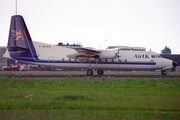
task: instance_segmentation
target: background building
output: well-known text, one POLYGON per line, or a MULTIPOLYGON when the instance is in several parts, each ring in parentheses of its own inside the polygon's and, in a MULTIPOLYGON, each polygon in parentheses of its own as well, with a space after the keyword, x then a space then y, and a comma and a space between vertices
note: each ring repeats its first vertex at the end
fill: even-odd
POLYGON ((7 58, 4 58, 3 56, 6 51, 6 47, 5 46, 1 46, 0 49, 0 69, 1 71, 3 66, 7 66, 7 58))
POLYGON ((68 48, 81 47, 83 46, 79 44, 77 44, 73 43, 75 44, 71 44, 67 43, 67 44, 60 43, 59 42, 57 46, 60 46, 68 48))

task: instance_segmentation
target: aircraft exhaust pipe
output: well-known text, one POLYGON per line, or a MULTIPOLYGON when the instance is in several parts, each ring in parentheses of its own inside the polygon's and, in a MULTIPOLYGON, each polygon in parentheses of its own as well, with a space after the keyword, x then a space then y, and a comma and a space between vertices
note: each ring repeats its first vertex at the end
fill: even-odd
POLYGON ((95 55, 95 56, 92 57, 94 58, 100 58, 100 56, 99 55, 95 55))

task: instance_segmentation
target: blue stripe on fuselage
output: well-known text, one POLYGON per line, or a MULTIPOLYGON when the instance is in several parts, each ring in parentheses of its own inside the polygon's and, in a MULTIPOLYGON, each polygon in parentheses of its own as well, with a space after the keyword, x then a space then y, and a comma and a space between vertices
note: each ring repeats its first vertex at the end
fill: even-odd
MULTIPOLYGON (((72 63, 81 64, 83 63, 88 64, 90 63, 86 61, 80 62, 82 61, 76 61, 76 62, 73 60, 72 59, 70 63, 67 59, 67 61, 57 60, 45 60, 35 59, 31 57, 33 56, 29 56, 30 52, 30 51, 23 53, 19 54, 21 53, 16 53, 15 51, 11 51, 11 57, 18 60, 24 61, 38 63, 36 64, 41 63, 67 63, 71 64, 72 63)), ((156 63, 154 62, 147 62, 149 61, 145 62, 134 62, 128 61, 127 63, 123 62, 120 63, 115 61, 113 62, 98 62, 97 64, 122 64, 127 65, 125 64, 130 65, 156 65, 156 63)), ((95 62, 91 62, 91 64, 95 64, 97 63, 95 62)))

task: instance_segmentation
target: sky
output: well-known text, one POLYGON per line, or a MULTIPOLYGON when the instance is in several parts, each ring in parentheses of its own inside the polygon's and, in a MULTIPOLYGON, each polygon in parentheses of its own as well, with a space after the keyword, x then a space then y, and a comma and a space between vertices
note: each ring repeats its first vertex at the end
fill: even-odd
MULTIPOLYGON (((173 54, 180 54, 180 0, 17 0, 17 14, 23 16, 33 41, 41 42, 56 45, 60 42, 67 44, 67 43, 74 44, 80 43, 85 47, 93 47, 99 49, 104 49, 109 46, 118 46, 145 47, 148 52, 151 48, 153 52, 161 53, 162 48, 163 50, 166 46, 170 48, 173 54)), ((16 0, 0 0, 0 46, 7 46, 10 23, 11 16, 16 14, 16 0)))

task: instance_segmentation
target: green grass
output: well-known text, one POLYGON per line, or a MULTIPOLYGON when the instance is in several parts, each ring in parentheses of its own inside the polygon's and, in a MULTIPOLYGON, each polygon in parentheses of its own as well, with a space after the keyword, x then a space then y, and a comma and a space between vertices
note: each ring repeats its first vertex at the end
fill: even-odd
POLYGON ((0 77, 0 118, 7 119, 16 119, 18 115, 19 119, 35 119, 33 118, 41 119, 45 118, 58 119, 102 119, 157 119, 180 119, 180 78, 168 79, 136 79, 128 78, 124 79, 106 78, 103 77, 98 79, 93 78, 89 77, 85 78, 72 78, 56 79, 52 78, 48 79, 43 78, 29 79, 13 78, 0 77))
MULTIPOLYGON (((86 75, 86 71, 0 71, 0 75, 86 75)), ((146 71, 148 72, 144 71, 106 71, 105 70, 104 75, 161 75, 161 72, 154 72, 146 71)), ((180 75, 180 72, 168 72, 167 75, 180 75)), ((97 73, 95 70, 94 75, 97 75, 97 73)))

